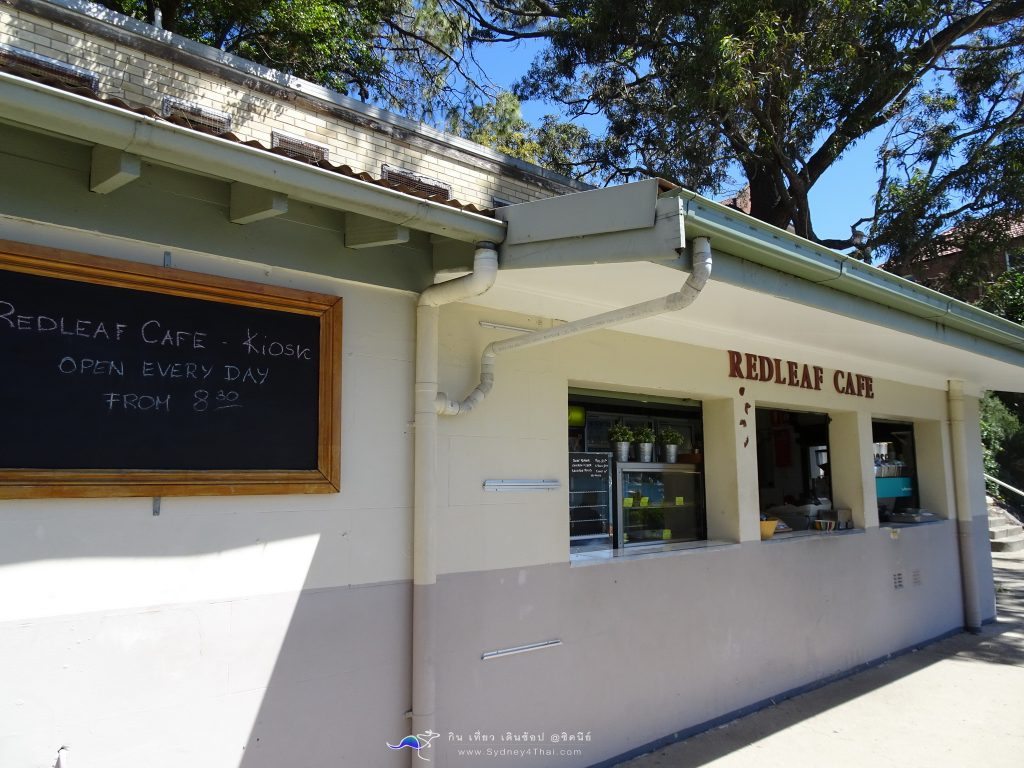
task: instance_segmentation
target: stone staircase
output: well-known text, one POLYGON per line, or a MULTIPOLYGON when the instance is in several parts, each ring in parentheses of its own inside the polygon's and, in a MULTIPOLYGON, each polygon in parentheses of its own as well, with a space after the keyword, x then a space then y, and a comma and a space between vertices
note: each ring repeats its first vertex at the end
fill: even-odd
POLYGON ((1024 526, 1012 514, 1001 507, 990 503, 988 508, 989 531, 991 552, 1014 552, 1024 550, 1024 526))

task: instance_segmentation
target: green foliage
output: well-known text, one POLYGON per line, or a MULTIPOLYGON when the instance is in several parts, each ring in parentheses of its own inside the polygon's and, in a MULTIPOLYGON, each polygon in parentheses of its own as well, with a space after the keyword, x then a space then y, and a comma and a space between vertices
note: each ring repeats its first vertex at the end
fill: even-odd
POLYGON ((102 0, 107 7, 152 23, 157 7, 162 11, 162 27, 191 39, 364 100, 372 100, 396 111, 423 119, 459 97, 450 80, 462 61, 462 44, 469 33, 466 17, 442 6, 443 0, 200 0, 102 0))
POLYGON ((472 105, 465 116, 455 109, 450 113, 446 127, 448 131, 506 154, 568 176, 584 176, 579 171, 579 160, 591 140, 591 136, 585 128, 561 121, 553 115, 546 116, 540 127, 532 125, 522 118, 519 99, 512 92, 501 92, 489 103, 472 105))
POLYGON ((652 427, 648 425, 644 425, 634 430, 634 440, 638 443, 653 443, 655 440, 655 433, 652 427))
POLYGON ((877 128, 889 131, 881 160, 877 210, 855 223, 859 211, 849 212, 852 226, 870 222, 870 239, 861 254, 918 259, 941 230, 992 215, 1009 215, 1018 209, 1024 183, 1024 158, 1018 150, 1021 96, 1018 76, 1022 42, 1020 0, 757 0, 638 0, 624 5, 616 0, 507 0, 468 4, 478 40, 546 39, 549 44, 516 90, 520 98, 545 98, 560 104, 571 115, 599 113, 608 120, 607 134, 587 146, 581 160, 610 181, 658 175, 714 195, 729 185, 749 184, 753 216, 833 247, 850 247, 854 237, 820 238, 813 227, 809 193, 825 172, 855 143, 877 128))
POLYGON ((1024 270, 1013 270, 1003 274, 987 286, 977 305, 984 309, 1013 322, 1024 325, 1024 270))
POLYGON ((632 442, 634 438, 634 432, 628 426, 618 421, 609 428, 609 441, 613 443, 622 442, 632 442))
MULTIPOLYGON (((988 393, 981 403, 981 427, 984 450, 985 472, 1019 488, 1024 487, 1024 397, 1019 393, 988 393)), ((1024 271, 1014 270, 1005 273, 987 286, 977 305, 1012 322, 1024 323, 1024 271)), ((990 491, 998 496, 1001 492, 990 483, 990 491)))
POLYGON ((661 430, 660 436, 659 434, 660 442, 664 445, 682 445, 682 435, 676 430, 670 427, 666 427, 661 430))
MULTIPOLYGON (((981 418, 980 422, 983 450, 985 473, 1012 484, 1016 476, 1022 455, 1006 451, 1007 444, 1012 441, 1016 442, 1015 437, 1021 433, 1022 425, 1017 416, 1009 410, 1002 400, 992 393, 987 393, 981 402, 981 418)), ((989 491, 995 495, 1001 495, 998 486, 989 482, 989 491)))

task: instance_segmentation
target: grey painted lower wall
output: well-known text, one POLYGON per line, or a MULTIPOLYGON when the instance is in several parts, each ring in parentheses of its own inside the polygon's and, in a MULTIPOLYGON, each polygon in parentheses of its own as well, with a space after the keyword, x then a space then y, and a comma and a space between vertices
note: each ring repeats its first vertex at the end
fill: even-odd
POLYGON ((436 766, 470 766, 494 758, 486 750, 518 750, 517 765, 592 765, 779 694, 821 680, 962 627, 963 622, 955 523, 947 521, 917 527, 746 544, 579 567, 564 565, 446 576, 439 581, 438 731, 432 759, 436 766), (563 644, 547 649, 482 662, 481 652, 555 639, 563 644), (564 732, 589 734, 590 741, 551 743, 564 732), (508 741, 507 735, 544 734, 544 742, 508 741), (476 732, 495 741, 475 741, 476 732))
POLYGON ((279 768, 283 766, 408 766, 408 750, 390 751, 385 743, 397 744, 408 731, 404 712, 409 702, 411 586, 406 582, 371 586, 330 588, 207 603, 157 607, 0 624, 0 680, 4 681, 0 707, 0 766, 52 768, 61 745, 69 745, 69 763, 107 768, 279 768))
MULTIPOLYGON (((785 692, 819 681, 962 627, 963 616, 954 521, 919 526, 726 546, 574 567, 565 564, 442 576, 437 583, 437 737, 428 754, 434 766, 473 766, 504 758, 526 766, 593 765, 785 692), (552 648, 484 661, 483 652, 560 639, 552 648), (562 733, 584 734, 584 741, 561 741, 562 733), (522 741, 525 732, 544 741, 522 741)), ((12 681, 0 706, 0 765, 52 766, 58 747, 69 743, 81 765, 273 768, 284 765, 406 766, 411 752, 386 748, 409 734, 411 584, 391 584, 328 588, 223 601, 49 618, 0 624, 0 679, 12 681)))

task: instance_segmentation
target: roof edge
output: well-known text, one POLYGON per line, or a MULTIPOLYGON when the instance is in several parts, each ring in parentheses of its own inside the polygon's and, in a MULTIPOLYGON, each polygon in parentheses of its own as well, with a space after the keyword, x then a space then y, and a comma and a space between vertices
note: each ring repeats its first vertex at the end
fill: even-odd
POLYGON ((694 192, 682 188, 666 192, 663 196, 678 195, 685 200, 684 213, 688 237, 703 235, 711 236, 718 249, 777 271, 826 285, 838 291, 936 323, 1018 351, 1024 351, 1024 327, 974 306, 815 243, 706 198, 694 192))
POLYGON ((311 82, 289 75, 156 27, 86 0, 0 0, 1 4, 102 37, 153 53, 166 59, 252 87, 254 77, 264 85, 252 89, 294 101, 301 97, 331 111, 343 111, 377 124, 378 131, 384 126, 418 136, 424 140, 510 169, 520 176, 525 175, 545 185, 584 191, 595 187, 484 146, 347 96, 311 82))
POLYGON ((3 120, 33 130, 42 130, 77 141, 106 146, 195 173, 254 185, 336 210, 362 214, 411 228, 467 242, 503 241, 506 228, 504 222, 442 203, 420 198, 259 149, 197 131, 0 71, 0 103, 4 104, 3 120))

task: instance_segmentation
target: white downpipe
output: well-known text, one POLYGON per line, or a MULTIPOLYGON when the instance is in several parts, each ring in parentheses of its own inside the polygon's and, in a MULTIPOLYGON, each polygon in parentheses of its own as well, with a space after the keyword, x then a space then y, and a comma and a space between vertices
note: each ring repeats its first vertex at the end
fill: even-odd
POLYGON ((484 293, 494 284, 498 269, 497 254, 493 243, 480 243, 475 253, 473 273, 428 288, 421 294, 417 308, 414 457, 412 673, 412 734, 422 734, 434 730, 435 716, 436 578, 437 574, 436 555, 437 414, 434 406, 438 385, 438 323, 440 306, 484 293))
POLYGON ((443 393, 437 393, 435 406, 438 414, 455 415, 468 412, 485 399, 493 387, 496 357, 501 353, 547 343, 579 334, 686 308, 698 297, 710 276, 712 265, 710 239, 705 236, 693 239, 693 269, 685 283, 679 291, 660 298, 625 307, 567 323, 541 331, 525 334, 489 344, 482 353, 480 382, 462 401, 453 400, 443 393))
POLYGON ((971 509, 967 463, 966 439, 963 382, 950 379, 947 394, 950 423, 958 537, 958 549, 960 558, 965 627, 970 631, 980 631, 982 624, 973 541, 973 520, 971 509))

